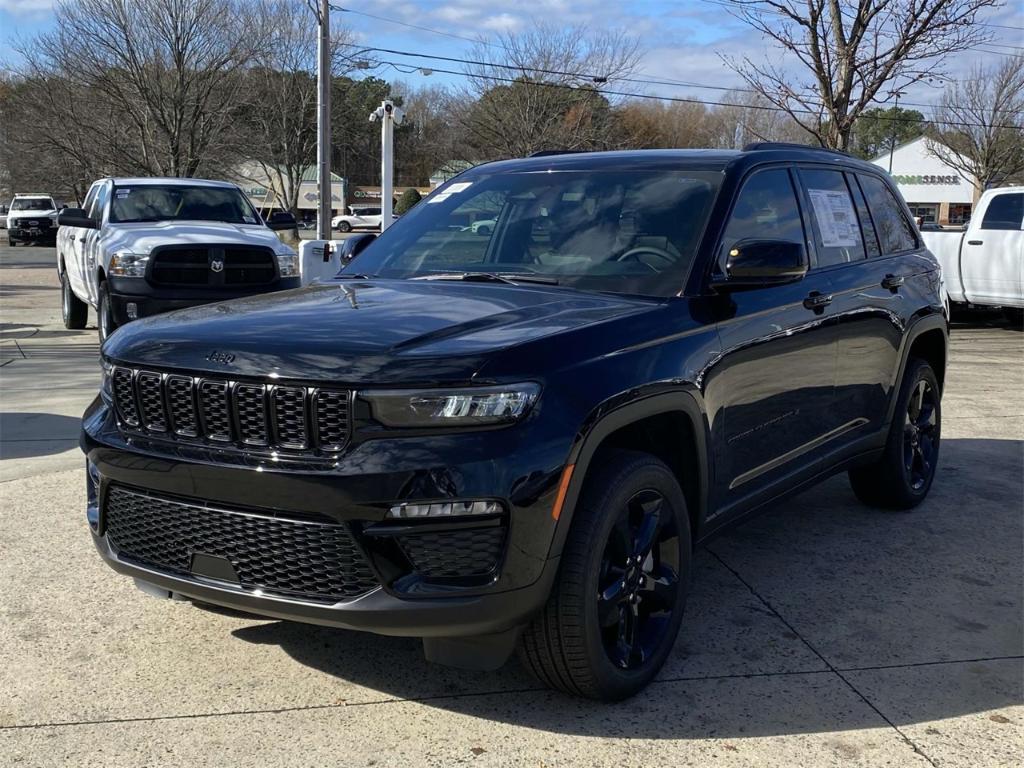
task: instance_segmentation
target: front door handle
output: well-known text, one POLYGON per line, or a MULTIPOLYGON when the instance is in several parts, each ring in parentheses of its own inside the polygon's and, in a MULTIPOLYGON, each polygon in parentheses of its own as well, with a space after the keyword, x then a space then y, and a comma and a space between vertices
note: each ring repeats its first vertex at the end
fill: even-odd
POLYGON ((900 275, 887 274, 880 284, 883 288, 895 291, 899 289, 904 284, 905 280, 904 276, 900 275))
POLYGON ((979 246, 983 244, 983 240, 971 240, 967 241, 968 246, 969 245, 975 246, 979 246))
POLYGON ((833 298, 832 294, 822 294, 815 291, 808 295, 803 301, 805 308, 817 311, 823 309, 832 302, 833 298))
POLYGON ((84 242, 86 241, 86 237, 84 236, 80 236, 78 239, 79 242, 84 242))

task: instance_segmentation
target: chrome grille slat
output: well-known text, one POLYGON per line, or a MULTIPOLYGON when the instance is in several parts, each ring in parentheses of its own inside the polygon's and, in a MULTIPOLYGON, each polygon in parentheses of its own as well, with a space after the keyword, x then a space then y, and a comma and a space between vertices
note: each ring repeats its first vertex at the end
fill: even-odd
POLYGON ((281 384, 269 384, 132 369, 115 365, 112 384, 116 412, 122 430, 156 436, 192 445, 208 444, 240 450, 279 450, 298 455, 334 454, 344 449, 350 438, 350 391, 281 384))

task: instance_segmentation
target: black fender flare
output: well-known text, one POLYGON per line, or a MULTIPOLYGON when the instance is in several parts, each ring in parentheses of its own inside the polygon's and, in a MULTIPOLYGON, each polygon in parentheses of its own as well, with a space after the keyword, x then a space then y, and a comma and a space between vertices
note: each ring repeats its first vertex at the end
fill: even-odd
POLYGON ((694 448, 699 468, 697 509, 689 510, 698 530, 691 530, 692 541, 697 542, 700 533, 699 529, 706 517, 711 471, 708 447, 710 443, 708 421, 701 401, 689 391, 674 391, 651 395, 630 401, 604 413, 580 433, 580 437, 575 442, 566 464, 574 467, 560 510, 550 555, 560 555, 572 523, 572 519, 589 469, 598 450, 608 436, 620 429, 643 419, 667 413, 682 413, 689 419, 695 443, 694 448))
POLYGON ((933 312, 928 314, 920 315, 912 321, 903 337, 902 347, 900 351, 899 362, 895 378, 892 383, 891 394, 885 423, 887 427, 891 424, 893 418, 900 385, 904 376, 914 342, 924 333, 938 330, 942 332, 945 342, 945 362, 948 369, 949 345, 949 331, 948 320, 943 312, 933 312))

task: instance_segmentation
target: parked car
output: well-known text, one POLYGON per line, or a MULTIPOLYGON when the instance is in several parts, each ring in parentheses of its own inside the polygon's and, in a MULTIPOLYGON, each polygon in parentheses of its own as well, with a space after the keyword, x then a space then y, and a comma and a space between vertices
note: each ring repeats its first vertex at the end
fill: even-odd
POLYGON ((7 222, 8 206, 5 204, 0 204, 0 229, 7 229, 7 222))
POLYGON ((929 231, 922 232, 923 239, 942 265, 944 279, 949 301, 955 305, 1007 308, 1019 321, 1024 309, 1024 186, 991 189, 983 193, 965 230, 929 231))
POLYGON ((496 224, 496 219, 487 218, 475 221, 469 225, 469 230, 475 234, 484 235, 488 235, 493 231, 496 224))
POLYGON ((66 328, 84 329, 88 306, 96 308, 100 340, 105 341, 115 329, 129 321, 180 308, 299 286, 299 268, 296 250, 281 242, 273 230, 294 229, 296 223, 292 214, 276 214, 266 223, 234 183, 174 178, 106 178, 92 184, 82 209, 64 209, 58 217, 57 266, 62 288, 62 315, 66 328))
MULTIPOLYGON (((355 230, 365 230, 380 229, 382 220, 382 212, 380 207, 363 207, 351 206, 347 214, 340 215, 332 219, 331 225, 333 229, 343 232, 349 232, 355 230)), ((392 218, 397 220, 397 215, 392 218)))
POLYGON ((38 243, 53 244, 57 231, 57 217, 60 206, 49 193, 20 193, 13 196, 6 218, 7 238, 8 245, 12 247, 24 243, 38 243))
POLYGON ((644 151, 555 155, 492 163, 464 172, 378 237, 349 238, 351 261, 335 280, 288 293, 192 310, 122 328, 103 348, 103 390, 85 414, 81 444, 87 456, 87 520, 100 556, 151 594, 182 597, 282 619, 422 638, 428 659, 461 666, 495 668, 517 647, 527 669, 548 686, 597 699, 624 699, 653 679, 674 645, 689 588, 694 547, 745 516, 838 472, 847 472, 856 496, 872 506, 908 510, 927 497, 938 461, 947 337, 937 262, 924 246, 895 185, 878 167, 838 153, 788 145, 753 145, 745 151, 644 151), (487 238, 451 225, 484 206, 493 212, 497 229, 487 238))

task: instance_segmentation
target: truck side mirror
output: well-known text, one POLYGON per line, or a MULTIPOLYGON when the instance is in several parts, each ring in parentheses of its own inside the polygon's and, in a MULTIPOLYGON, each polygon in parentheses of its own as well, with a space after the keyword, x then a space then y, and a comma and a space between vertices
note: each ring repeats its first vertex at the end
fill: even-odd
POLYGON ((98 222, 88 216, 87 212, 83 209, 77 208, 65 208, 58 213, 57 222, 59 226, 77 227, 81 228, 94 229, 98 229, 98 222))
POLYGON ((277 212, 272 213, 267 223, 268 228, 275 231, 291 229, 297 229, 298 225, 296 220, 293 214, 289 212, 277 212))
POLYGON ((348 237, 342 245, 339 252, 339 257, 341 265, 346 265, 362 252, 372 241, 376 239, 377 235, 372 233, 364 233, 348 237))

